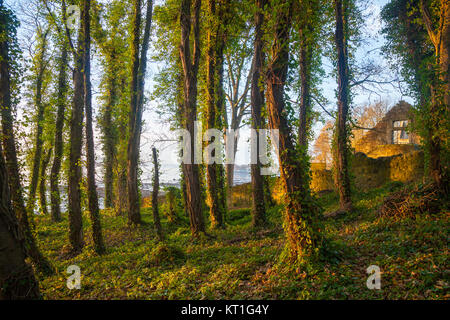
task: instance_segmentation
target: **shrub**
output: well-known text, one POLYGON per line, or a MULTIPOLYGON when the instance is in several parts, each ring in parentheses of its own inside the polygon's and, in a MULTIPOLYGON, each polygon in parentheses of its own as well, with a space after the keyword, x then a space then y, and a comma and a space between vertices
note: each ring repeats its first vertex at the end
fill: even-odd
POLYGON ((405 188, 393 193, 384 200, 380 207, 378 212, 380 216, 388 217, 405 218, 409 217, 412 218, 417 214, 430 213, 435 213, 439 211, 441 207, 441 200, 439 196, 438 188, 433 184, 428 184, 424 185, 419 185, 412 190, 405 188))
POLYGON ((144 256, 144 264, 147 266, 161 266, 180 263, 185 261, 185 255, 183 251, 179 248, 173 245, 169 245, 165 243, 160 243, 152 249, 149 253, 144 256))
POLYGON ((165 193, 165 201, 162 206, 162 210, 163 214, 168 218, 169 223, 175 223, 179 221, 179 216, 182 212, 181 196, 181 192, 179 188, 171 186, 168 186, 163 189, 165 193))

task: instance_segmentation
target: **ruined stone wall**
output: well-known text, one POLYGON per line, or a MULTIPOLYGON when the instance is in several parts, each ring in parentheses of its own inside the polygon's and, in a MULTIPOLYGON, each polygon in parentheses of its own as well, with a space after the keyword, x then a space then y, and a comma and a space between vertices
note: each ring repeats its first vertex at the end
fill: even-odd
POLYGON ((310 186, 312 191, 317 193, 318 192, 332 190, 334 189, 334 183, 332 175, 331 170, 322 169, 316 170, 312 169, 311 175, 311 181, 310 186))
MULTIPOLYGON (((386 183, 392 181, 408 182, 419 181, 423 178, 424 169, 424 159, 423 152, 418 150, 413 150, 404 154, 397 154, 393 156, 381 157, 375 158, 369 157, 363 153, 356 153, 352 160, 352 173, 354 177, 355 186, 360 190, 367 190, 381 186, 386 183)), ((335 190, 334 182, 331 170, 326 170, 320 165, 312 165, 311 176, 311 190, 315 193, 335 190)), ((232 207, 239 208, 246 208, 251 206, 251 184, 249 183, 233 187, 233 203, 232 207)), ((277 203, 281 203, 285 194, 280 178, 277 178, 272 187, 272 197, 277 203)), ((377 152, 386 154, 390 152, 388 149, 381 149, 377 152)))
MULTIPOLYGON (((355 179, 355 185, 358 189, 365 190, 378 187, 390 181, 399 181, 404 183, 421 180, 424 172, 424 160, 423 151, 415 150, 408 153, 386 157, 371 158, 363 153, 356 153, 352 160, 352 173, 355 179)), ((312 175, 311 187, 314 192, 318 192, 334 189, 332 174, 331 170, 313 170, 312 175)))
POLYGON ((406 154, 415 151, 419 150, 419 149, 416 145, 402 144, 389 144, 387 145, 380 145, 376 146, 368 153, 366 155, 371 158, 387 157, 391 157, 397 155, 406 154))
MULTIPOLYGON (((353 146, 356 152, 362 152, 368 155, 381 145, 392 145, 393 143, 392 136, 394 121, 409 121, 410 123, 414 121, 411 105, 403 101, 401 101, 389 110, 384 117, 373 129, 369 131, 360 139, 354 142, 353 146)), ((409 143, 412 145, 420 143, 419 138, 414 133, 409 133, 409 143)))
POLYGON ((389 175, 390 162, 392 157, 371 158, 362 153, 356 153, 352 161, 352 171, 355 178, 355 184, 358 188, 367 189, 373 188, 381 185, 388 181, 389 175))
POLYGON ((416 151, 393 157, 390 162, 389 173, 389 180, 393 181, 410 182, 419 180, 423 178, 424 172, 424 153, 421 151, 416 151))
POLYGON ((316 162, 312 162, 311 165, 311 170, 325 170, 326 168, 326 163, 316 162))

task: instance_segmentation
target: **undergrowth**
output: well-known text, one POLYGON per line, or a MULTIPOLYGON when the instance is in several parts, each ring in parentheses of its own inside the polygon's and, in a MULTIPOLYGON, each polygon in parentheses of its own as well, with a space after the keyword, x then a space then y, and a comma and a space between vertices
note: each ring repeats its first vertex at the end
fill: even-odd
MULTIPOLYGON (((252 230, 250 209, 238 209, 226 214, 226 229, 210 231, 214 238, 204 237, 192 240, 186 217, 181 217, 177 223, 169 223, 166 218, 161 218, 166 241, 159 243, 153 229, 151 208, 142 209, 143 225, 132 229, 127 228, 126 217, 116 217, 111 211, 102 211, 102 222, 107 250, 101 257, 94 253, 90 232, 90 222, 86 215, 83 220, 87 246, 79 256, 68 259, 61 254, 68 240, 68 223, 66 215, 61 223, 53 223, 48 216, 36 216, 37 234, 41 250, 53 261, 58 273, 48 277, 38 274, 41 292, 46 299, 397 299, 449 299, 448 232, 449 228, 448 213, 444 210, 437 214, 422 213, 398 219, 376 215, 385 198, 403 187, 397 184, 389 184, 383 187, 355 194, 355 211, 334 219, 324 219, 326 242, 326 258, 305 270, 293 270, 278 263, 284 244, 280 205, 268 211, 268 224, 264 230, 252 230), (82 277, 80 290, 69 290, 66 285, 67 267, 74 264, 80 266, 82 277), (369 290, 365 284, 368 277, 366 270, 372 264, 381 268, 381 290, 369 290)), ((321 195, 319 201, 327 212, 338 208, 338 196, 334 193, 321 195)))

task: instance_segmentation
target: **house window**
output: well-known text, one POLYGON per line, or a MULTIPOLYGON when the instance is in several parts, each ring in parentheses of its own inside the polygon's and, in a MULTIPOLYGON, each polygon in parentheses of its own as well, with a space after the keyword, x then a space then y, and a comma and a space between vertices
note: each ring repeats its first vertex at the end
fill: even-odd
POLYGON ((406 128, 408 125, 408 120, 402 120, 398 121, 398 120, 393 122, 393 127, 396 128, 406 128))
POLYGON ((398 120, 393 122, 392 141, 393 144, 406 144, 410 143, 409 136, 408 131, 407 133, 406 129, 408 125, 408 120, 398 120))

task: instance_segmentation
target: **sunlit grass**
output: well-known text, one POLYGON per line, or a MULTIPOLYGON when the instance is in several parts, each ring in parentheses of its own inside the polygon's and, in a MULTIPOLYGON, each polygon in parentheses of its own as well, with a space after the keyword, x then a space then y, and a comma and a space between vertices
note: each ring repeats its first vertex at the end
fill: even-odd
MULTIPOLYGON (((111 212, 103 211, 102 221, 107 251, 103 256, 96 256, 92 246, 89 218, 85 217, 84 222, 86 245, 82 254, 69 260, 62 254, 68 242, 68 225, 66 215, 61 223, 52 223, 49 217, 36 217, 37 232, 41 249, 53 262, 58 271, 56 275, 46 278, 39 274, 41 291, 46 299, 273 299, 425 299, 448 298, 448 217, 445 213, 419 216, 414 219, 392 220, 378 217, 375 212, 384 197, 398 186, 387 185, 355 196, 355 211, 349 215, 325 221, 325 232, 337 257, 307 270, 287 271, 277 260, 283 248, 281 206, 269 210, 269 224, 265 230, 252 230, 250 209, 240 209, 229 212, 226 217, 227 226, 225 230, 209 231, 213 238, 203 237, 195 240, 191 238, 187 217, 182 217, 180 224, 170 225, 163 216, 162 222, 166 239, 163 244, 157 242, 156 234, 152 226, 151 207, 143 210, 143 225, 131 230, 127 226, 126 217, 117 217, 111 212), (73 264, 80 265, 82 276, 82 290, 69 290, 66 286, 66 268, 73 264), (370 265, 378 265, 381 269, 381 290, 369 290, 366 286, 366 268, 370 265)), ((320 200, 326 211, 332 211, 337 205, 337 197, 333 192, 322 196, 320 200)))

